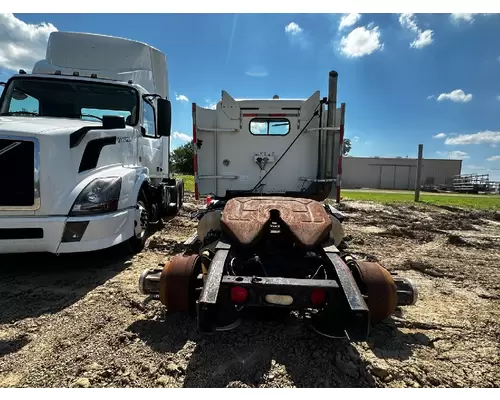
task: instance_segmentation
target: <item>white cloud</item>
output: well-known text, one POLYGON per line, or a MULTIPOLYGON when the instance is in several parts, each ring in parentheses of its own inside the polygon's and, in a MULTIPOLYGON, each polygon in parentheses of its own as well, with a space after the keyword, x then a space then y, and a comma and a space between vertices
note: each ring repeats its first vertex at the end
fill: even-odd
POLYGON ((427 30, 423 31, 417 26, 416 19, 413 13, 404 13, 399 15, 399 22, 401 26, 418 35, 416 39, 410 43, 410 47, 418 49, 425 47, 433 43, 433 30, 427 30))
POLYGON ((429 100, 434 98, 436 96, 432 95, 428 95, 430 96, 427 96, 428 101, 429 100))
POLYGON ((217 102, 215 102, 208 98, 205 98, 206 107, 205 105, 204 109, 205 108, 213 110, 216 110, 217 104, 217 102))
POLYGON ((472 100, 472 94, 465 94, 465 92, 461 89, 456 89, 449 93, 442 93, 438 96, 437 101, 450 100, 454 102, 461 102, 463 103, 468 102, 472 100))
POLYGON ((288 36, 293 44, 297 44, 303 49, 307 49, 310 45, 310 41, 302 28, 295 22, 292 22, 285 26, 285 31, 288 36))
POLYGON ((175 97, 176 95, 176 100, 179 101, 188 102, 189 100, 186 96, 181 94, 179 96, 176 92, 175 97))
POLYGON ((413 13, 404 13, 399 15, 399 23, 404 27, 410 30, 415 33, 419 33, 419 29, 415 21, 413 13))
POLYGON ((15 17, 12 13, 0 13, 0 68, 16 71, 20 69, 24 69, 29 72, 36 62, 45 58, 46 46, 50 33, 58 29, 50 23, 28 24, 15 17))
POLYGON ((436 153, 447 157, 450 159, 467 159, 471 157, 465 152, 459 151, 455 151, 445 152, 437 151, 436 153))
POLYGON ((493 156, 486 159, 489 161, 500 161, 500 155, 496 156, 493 156))
POLYGON ((253 122, 251 125, 251 133, 256 134, 265 134, 267 131, 267 124, 265 123, 253 122))
POLYGON ((291 35, 298 35, 303 32, 303 30, 297 23, 293 22, 290 22, 285 28, 285 32, 291 35))
POLYGON ((490 131, 483 131, 478 133, 470 134, 461 134, 453 137, 449 137, 445 140, 445 144, 450 145, 458 145, 477 144, 481 144, 500 145, 500 132, 490 131))
POLYGON ((268 76, 268 72, 265 68, 256 66, 254 66, 247 71, 246 70, 246 75, 253 77, 266 77, 268 76))
POLYGON ((354 136, 353 139, 354 142, 357 142, 361 139, 357 136, 354 136))
POLYGON ((192 137, 184 133, 177 132, 173 132, 172 136, 176 139, 187 142, 192 141, 192 137))
POLYGON ((475 19, 474 17, 478 15, 488 16, 492 13, 451 13, 450 18, 453 22, 459 24, 457 23, 464 22, 473 23, 475 19))
POLYGON ((496 98, 499 102, 500 100, 500 95, 499 95, 497 96, 496 97, 496 98))
POLYGON ((384 46, 380 39, 381 35, 378 27, 369 28, 363 27, 357 27, 346 36, 342 37, 340 44, 340 49, 341 53, 350 58, 357 58, 371 54, 378 50, 382 50, 384 46))
POLYGON ((351 13, 347 14, 344 14, 341 18, 338 29, 339 31, 347 27, 348 27, 352 26, 358 22, 361 17, 361 14, 357 13, 351 13))
POLYGON ((416 48, 419 49, 431 44, 433 41, 433 31, 431 30, 427 30, 423 31, 418 32, 417 40, 416 38, 412 43, 411 41, 410 47, 416 48))
POLYGON ((435 135, 434 134, 433 138, 438 139, 445 138, 447 135, 444 133, 439 133, 435 135))
POLYGON ((205 104, 206 104, 204 108, 214 110, 216 110, 217 104, 217 102, 215 102, 208 98, 205 98, 205 104))

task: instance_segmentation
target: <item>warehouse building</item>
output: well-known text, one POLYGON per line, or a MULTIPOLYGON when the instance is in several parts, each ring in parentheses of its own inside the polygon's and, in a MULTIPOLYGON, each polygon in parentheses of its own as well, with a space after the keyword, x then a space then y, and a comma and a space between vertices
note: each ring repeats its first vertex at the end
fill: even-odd
MULTIPOLYGON (((404 158, 352 157, 348 156, 343 158, 342 165, 342 187, 348 189, 358 188, 381 189, 411 190, 415 189, 416 174, 417 162, 417 158, 404 158)), ((461 174, 462 160, 436 159, 427 159, 423 158, 422 163, 421 183, 425 185, 451 185, 453 182, 453 176, 461 174)))

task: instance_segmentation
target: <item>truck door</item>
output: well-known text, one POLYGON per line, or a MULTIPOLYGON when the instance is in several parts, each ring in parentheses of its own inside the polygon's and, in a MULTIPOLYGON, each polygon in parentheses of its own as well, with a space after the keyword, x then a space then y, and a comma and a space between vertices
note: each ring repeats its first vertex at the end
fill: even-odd
POLYGON ((162 141, 157 132, 155 113, 155 109, 152 103, 142 99, 143 109, 143 120, 141 128, 141 135, 139 138, 139 165, 146 166, 149 170, 149 174, 151 178, 162 178, 162 161, 163 157, 162 148, 162 141))

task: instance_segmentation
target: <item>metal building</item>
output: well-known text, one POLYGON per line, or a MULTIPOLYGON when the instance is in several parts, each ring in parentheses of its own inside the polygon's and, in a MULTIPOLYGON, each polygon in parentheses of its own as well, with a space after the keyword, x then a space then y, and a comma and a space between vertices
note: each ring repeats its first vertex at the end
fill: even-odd
MULTIPOLYGON (((407 190, 411 190, 415 189, 416 172, 417 162, 417 158, 389 158, 367 157, 352 157, 348 156, 343 158, 342 187, 346 189, 353 188, 388 189, 407 190)), ((436 159, 424 159, 422 161, 422 166, 421 183, 425 185, 452 185, 454 176, 461 174, 462 160, 436 159)))

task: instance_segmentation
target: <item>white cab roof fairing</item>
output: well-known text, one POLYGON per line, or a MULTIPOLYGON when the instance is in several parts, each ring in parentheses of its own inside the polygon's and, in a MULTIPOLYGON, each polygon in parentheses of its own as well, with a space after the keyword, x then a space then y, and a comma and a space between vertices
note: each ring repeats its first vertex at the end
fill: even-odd
POLYGON ((168 77, 166 56, 158 50, 144 43, 122 38, 96 34, 69 32, 52 32, 48 41, 45 60, 41 60, 35 64, 32 73, 37 74, 52 74, 59 69, 63 75, 71 75, 76 71, 82 76, 90 76, 94 74, 101 78, 126 82, 130 80, 146 89, 149 93, 156 93, 168 99, 168 77))

